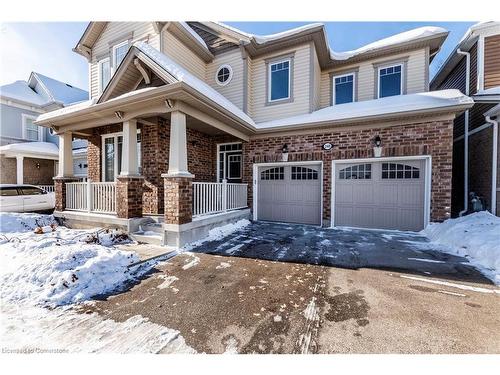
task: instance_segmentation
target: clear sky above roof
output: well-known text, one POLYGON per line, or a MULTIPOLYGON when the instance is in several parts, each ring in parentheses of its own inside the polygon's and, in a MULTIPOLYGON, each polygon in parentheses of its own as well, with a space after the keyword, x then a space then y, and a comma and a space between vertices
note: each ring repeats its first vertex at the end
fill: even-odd
MULTIPOLYGON (((88 80, 88 69, 86 60, 72 51, 73 48, 85 29, 87 23, 77 22, 71 22, 65 23, 5 23, 0 25, 0 44, 6 53, 2 53, 0 61, 0 86, 18 80, 27 80, 31 71, 36 71, 40 73, 87 90, 88 80)), ((348 51, 389 36, 415 28, 428 25, 443 27, 451 32, 443 47, 431 66, 430 73, 432 77, 466 31, 474 22, 325 22, 330 45, 337 52, 348 51)), ((225 23, 249 33, 265 35, 279 32, 306 24, 305 22, 230 22, 225 23)))

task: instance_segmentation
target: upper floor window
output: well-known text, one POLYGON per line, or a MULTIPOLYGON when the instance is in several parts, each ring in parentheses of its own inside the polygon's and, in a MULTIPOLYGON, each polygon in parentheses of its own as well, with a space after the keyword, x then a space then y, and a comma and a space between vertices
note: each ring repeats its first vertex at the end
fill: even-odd
POLYGON ((227 85, 231 80, 233 73, 231 66, 230 66, 226 64, 220 66, 216 73, 216 81, 218 85, 223 86, 227 85))
POLYGON ((116 70, 124 58, 128 50, 128 41, 125 41, 113 46, 113 64, 114 70, 116 70))
POLYGON ((397 95, 401 95, 403 90, 403 79, 402 64, 392 65, 394 66, 378 67, 378 97, 380 98, 397 95))
POLYGON ((110 61, 109 57, 103 59, 98 62, 99 82, 99 92, 103 92, 110 79, 111 75, 111 70, 110 61))
POLYGON ((34 124, 35 117, 23 114, 22 116, 23 126, 23 138, 32 141, 43 141, 43 128, 40 127, 34 124))
POLYGON ((287 59, 278 62, 270 63, 269 65, 268 90, 268 94, 269 102, 283 100, 290 98, 291 81, 291 59, 287 59))
POLYGON ((351 73, 352 74, 346 74, 333 77, 333 104, 338 104, 349 103, 354 101, 355 79, 355 75, 351 73))

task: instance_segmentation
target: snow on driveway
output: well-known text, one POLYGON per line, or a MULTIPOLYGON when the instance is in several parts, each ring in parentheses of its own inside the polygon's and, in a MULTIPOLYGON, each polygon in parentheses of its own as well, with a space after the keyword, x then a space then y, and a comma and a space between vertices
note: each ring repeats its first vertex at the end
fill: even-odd
POLYGON ((433 243, 441 245, 438 249, 447 253, 464 256, 496 284, 500 286, 500 218, 493 215, 485 211, 472 214, 454 219, 449 219, 442 223, 432 223, 421 233, 428 237, 433 243))

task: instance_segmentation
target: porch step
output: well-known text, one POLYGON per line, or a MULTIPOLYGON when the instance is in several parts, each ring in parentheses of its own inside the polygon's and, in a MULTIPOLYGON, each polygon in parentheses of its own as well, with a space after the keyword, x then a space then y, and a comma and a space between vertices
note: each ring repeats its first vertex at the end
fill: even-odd
POLYGON ((148 223, 146 224, 141 224, 140 227, 144 232, 153 232, 161 234, 163 233, 163 225, 160 223, 148 223))
POLYGON ((140 243, 146 243, 148 244, 162 246, 163 244, 163 238, 161 234, 151 234, 151 232, 136 232, 134 233, 130 233, 129 236, 134 240, 140 243))

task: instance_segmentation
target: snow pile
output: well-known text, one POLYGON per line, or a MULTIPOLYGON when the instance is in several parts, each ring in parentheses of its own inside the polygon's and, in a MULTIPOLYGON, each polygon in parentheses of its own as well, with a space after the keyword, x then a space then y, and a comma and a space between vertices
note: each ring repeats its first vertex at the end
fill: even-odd
POLYGON ((468 257, 471 263, 479 268, 498 285, 500 282, 500 218, 493 215, 485 211, 469 215, 454 219, 449 219, 442 223, 430 224, 422 233, 428 237, 432 241, 444 246, 440 250, 468 257))
POLYGON ((229 224, 219 227, 217 227, 209 231, 208 236, 198 241, 189 244, 184 246, 182 250, 187 251, 191 250, 201 245, 206 242, 213 241, 217 241, 222 239, 227 236, 244 228, 250 224, 250 221, 246 219, 242 219, 234 223, 229 224))
POLYGON ((43 230, 43 234, 35 234, 33 228, 39 225, 46 227, 53 222, 53 217, 45 215, 9 214, 4 213, 0 217, 2 235, 0 241, 0 296, 3 301, 20 302, 39 305, 63 305, 87 300, 94 296, 107 293, 120 288, 134 277, 127 267, 140 260, 135 252, 119 250, 110 246, 117 240, 123 240, 123 234, 111 232, 103 233, 98 236, 93 231, 73 230, 58 226, 52 230, 43 230))
POLYGON ((443 35, 448 33, 446 29, 439 27, 425 26, 423 27, 417 28, 382 39, 361 47, 355 50, 343 52, 336 52, 330 49, 330 56, 332 60, 346 60, 361 54, 384 48, 393 46, 414 41, 421 39, 443 34, 443 35))
POLYGON ((21 143, 16 143, 5 145, 0 147, 0 153, 30 153, 39 155, 58 156, 59 152, 58 146, 52 143, 48 142, 25 142, 21 143))

